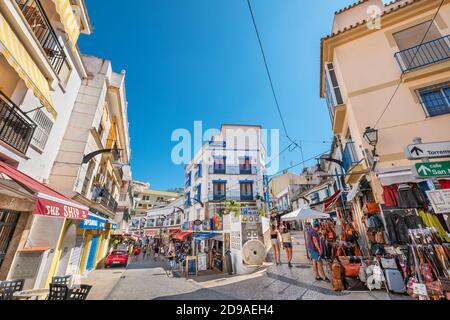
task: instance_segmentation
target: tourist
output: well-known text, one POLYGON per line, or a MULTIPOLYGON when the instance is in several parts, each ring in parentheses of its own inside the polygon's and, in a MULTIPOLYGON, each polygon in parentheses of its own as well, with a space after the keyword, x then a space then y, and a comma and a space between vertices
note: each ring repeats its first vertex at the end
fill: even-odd
POLYGON ((271 239, 272 247, 274 251, 275 261, 277 266, 280 265, 281 265, 280 254, 280 242, 279 240, 280 234, 276 226, 276 225, 273 224, 271 228, 271 239))
POLYGON ((310 258, 313 262, 313 268, 317 281, 323 280, 329 282, 329 281, 325 275, 321 258, 322 254, 322 250, 319 243, 319 235, 318 231, 320 230, 320 224, 318 221, 314 221, 313 225, 308 229, 307 234, 307 248, 310 258))
POLYGON ((292 263, 293 253, 293 249, 291 233, 290 234, 289 230, 285 225, 282 230, 281 237, 282 237, 283 247, 285 250, 287 256, 289 269, 293 267, 291 261, 292 263))

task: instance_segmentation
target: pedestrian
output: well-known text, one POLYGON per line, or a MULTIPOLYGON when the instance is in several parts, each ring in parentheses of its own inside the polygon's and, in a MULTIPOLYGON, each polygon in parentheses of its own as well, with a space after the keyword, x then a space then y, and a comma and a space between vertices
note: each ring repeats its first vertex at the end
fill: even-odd
POLYGON ((328 278, 325 275, 321 255, 322 257, 322 251, 321 247, 319 243, 319 233, 320 225, 319 221, 314 221, 313 225, 308 229, 307 234, 307 248, 309 255, 313 262, 313 268, 317 281, 323 280, 329 282, 328 278))
POLYGON ((288 267, 291 268, 293 267, 291 262, 293 257, 293 251, 292 238, 291 234, 286 226, 284 226, 283 230, 282 228, 281 238, 282 236, 283 247, 285 250, 287 256, 288 262, 288 267))
POLYGON ((276 226, 276 225, 273 224, 271 228, 271 239, 272 247, 274 251, 275 261, 277 266, 280 265, 281 265, 280 254, 280 244, 279 237, 280 239, 280 234, 276 226))
POLYGON ((144 244, 142 248, 142 252, 143 260, 147 259, 146 258, 147 252, 147 245, 144 244))

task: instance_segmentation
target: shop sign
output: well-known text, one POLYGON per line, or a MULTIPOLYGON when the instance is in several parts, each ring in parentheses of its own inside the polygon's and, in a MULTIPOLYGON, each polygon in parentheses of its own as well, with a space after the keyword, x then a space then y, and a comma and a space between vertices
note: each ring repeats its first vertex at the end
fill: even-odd
POLYGON ((84 219, 88 218, 88 211, 75 207, 68 205, 63 204, 59 202, 41 198, 38 198, 36 202, 35 211, 36 214, 55 217, 74 219, 84 219))
POLYGON ((194 223, 195 226, 199 226, 203 224, 204 223, 200 220, 195 220, 194 223))
POLYGON ((99 229, 104 230, 106 226, 106 219, 89 214, 88 218, 81 221, 80 224, 80 229, 99 229))
POLYGON ((423 178, 446 177, 450 177, 450 161, 446 161, 442 162, 421 163, 417 163, 414 167, 416 173, 416 177, 423 178))
POLYGON ((430 201, 435 212, 435 213, 439 214, 444 213, 450 213, 450 189, 442 189, 444 190, 439 190, 427 191, 427 194, 430 201))
POLYGON ((445 141, 447 142, 442 142, 422 144, 414 144, 410 145, 406 148, 405 153, 406 157, 411 160, 415 160, 427 158, 441 158, 450 157, 450 141, 445 141))

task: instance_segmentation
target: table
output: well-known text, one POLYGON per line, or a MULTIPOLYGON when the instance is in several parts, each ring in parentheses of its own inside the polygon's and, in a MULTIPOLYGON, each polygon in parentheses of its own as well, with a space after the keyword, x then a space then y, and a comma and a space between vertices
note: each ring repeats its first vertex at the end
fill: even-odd
POLYGON ((38 298, 44 296, 48 296, 49 292, 49 289, 35 289, 31 290, 27 290, 15 292, 13 295, 15 298, 22 299, 27 299, 38 298))

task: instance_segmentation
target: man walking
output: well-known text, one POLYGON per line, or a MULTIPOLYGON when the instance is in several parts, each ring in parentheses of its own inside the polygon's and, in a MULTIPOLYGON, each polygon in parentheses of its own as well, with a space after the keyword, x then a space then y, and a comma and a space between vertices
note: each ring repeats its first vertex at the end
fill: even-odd
POLYGON ((314 221, 313 226, 307 230, 307 248, 309 255, 313 262, 313 269, 316 276, 316 280, 319 281, 321 280, 329 282, 329 281, 325 275, 324 271, 321 257, 322 253, 322 250, 319 243, 319 234, 318 232, 320 228, 320 224, 318 221, 314 221))

